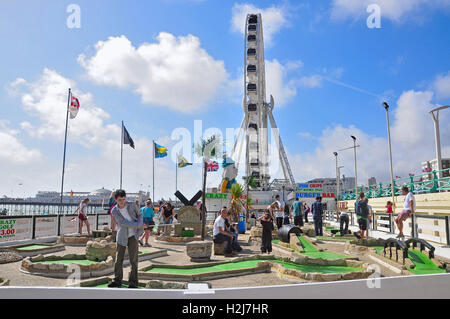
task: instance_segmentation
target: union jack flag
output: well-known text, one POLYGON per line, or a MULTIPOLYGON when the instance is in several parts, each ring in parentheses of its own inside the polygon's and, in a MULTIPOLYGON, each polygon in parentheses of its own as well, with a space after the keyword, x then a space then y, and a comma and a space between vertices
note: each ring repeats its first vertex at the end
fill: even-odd
POLYGON ((213 172, 218 171, 219 167, 219 164, 215 161, 210 161, 207 166, 207 172, 213 172))

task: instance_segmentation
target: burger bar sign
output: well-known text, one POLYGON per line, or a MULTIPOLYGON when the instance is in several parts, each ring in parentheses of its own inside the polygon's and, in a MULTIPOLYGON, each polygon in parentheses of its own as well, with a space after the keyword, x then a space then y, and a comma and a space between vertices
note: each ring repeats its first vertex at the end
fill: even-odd
POLYGON ((298 188, 296 193, 296 197, 301 198, 314 198, 318 196, 320 196, 324 198, 334 198, 336 194, 332 193, 327 193, 323 192, 323 185, 321 184, 298 184, 298 188))

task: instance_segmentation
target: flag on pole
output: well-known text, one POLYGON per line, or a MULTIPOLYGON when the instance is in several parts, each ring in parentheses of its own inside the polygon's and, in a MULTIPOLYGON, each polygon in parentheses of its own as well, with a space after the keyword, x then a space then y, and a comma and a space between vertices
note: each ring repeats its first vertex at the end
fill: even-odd
POLYGON ((124 125, 123 127, 124 131, 123 138, 123 144, 128 144, 134 149, 135 149, 134 142, 133 140, 126 129, 124 125))
POLYGON ((219 164, 215 161, 210 161, 207 166, 207 172, 213 172, 218 171, 219 167, 219 164))
POLYGON ((77 116, 80 106, 79 100, 76 97, 72 96, 71 97, 71 102, 69 108, 70 118, 73 119, 77 116))
POLYGON ((155 155, 154 157, 157 158, 162 158, 167 156, 167 148, 157 144, 158 143, 154 143, 155 155))
POLYGON ((194 165, 193 164, 188 162, 184 157, 179 154, 178 155, 179 162, 178 164, 178 168, 182 168, 190 165, 194 165))

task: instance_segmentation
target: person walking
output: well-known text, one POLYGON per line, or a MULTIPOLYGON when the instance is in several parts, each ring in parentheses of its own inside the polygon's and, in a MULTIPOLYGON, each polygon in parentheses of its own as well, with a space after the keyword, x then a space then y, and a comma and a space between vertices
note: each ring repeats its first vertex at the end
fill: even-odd
POLYGON ((402 195, 404 195, 405 196, 403 209, 401 213, 399 214, 395 220, 397 227, 399 231, 397 238, 402 239, 404 239, 403 228, 403 222, 413 215, 416 210, 416 203, 415 198, 412 192, 410 192, 407 186, 403 186, 402 189, 402 195))
POLYGON ((277 228, 279 229, 282 227, 283 223, 284 205, 284 200, 283 202, 280 198, 280 195, 276 195, 275 199, 278 204, 278 206, 279 208, 274 211, 276 219, 277 228))
POLYGON ((274 229, 273 221, 273 217, 270 213, 269 211, 266 211, 263 216, 259 217, 258 219, 261 223, 263 229, 262 234, 261 252, 266 254, 266 252, 270 254, 272 251, 272 232, 274 229))
POLYGON ((311 209, 312 211, 316 236, 323 236, 323 211, 322 198, 321 196, 317 196, 315 201, 312 205, 311 209))
POLYGON ((286 225, 290 224, 291 213, 290 206, 291 205, 285 204, 284 209, 284 215, 283 224, 286 225))
POLYGON ((74 214, 75 214, 79 211, 78 217, 79 221, 79 234, 82 235, 82 231, 83 225, 84 223, 86 225, 88 233, 88 236, 91 236, 90 227, 90 225, 87 216, 87 209, 89 202, 89 198, 84 198, 81 202, 77 209, 75 210, 74 214))
POLYGON ((155 223, 153 219, 155 215, 152 203, 150 199, 146 201, 146 206, 141 208, 140 210, 143 216, 143 222, 145 226, 144 230, 144 234, 142 236, 139 241, 140 245, 146 247, 150 247, 149 243, 148 245, 149 236, 152 234, 155 223), (145 244, 141 241, 144 239, 145 240, 145 244))
POLYGON ((218 244, 222 243, 226 240, 226 247, 224 253, 226 258, 227 257, 231 257, 233 256, 232 249, 233 233, 232 235, 231 233, 226 231, 225 224, 225 219, 227 215, 227 210, 228 209, 225 208, 221 209, 220 214, 216 219, 214 223, 213 230, 213 241, 218 244))
POLYGON ((123 262, 126 249, 128 248, 129 259, 131 266, 131 271, 129 275, 129 288, 138 288, 138 240, 143 233, 143 218, 142 214, 136 205, 131 202, 126 202, 126 192, 123 190, 117 190, 115 194, 117 205, 113 208, 112 213, 118 224, 119 228, 116 237, 117 247, 114 271, 115 276, 113 281, 107 287, 114 288, 121 287, 123 276, 123 262))
POLYGON ((305 223, 308 223, 308 215, 310 212, 311 211, 309 206, 308 206, 306 202, 305 201, 303 208, 304 213, 305 217, 305 223))
POLYGON ((369 199, 367 198, 365 198, 365 203, 366 201, 369 212, 367 223, 366 238, 369 238, 369 232, 371 228, 371 226, 373 215, 373 210, 371 205, 369 205, 369 199))
POLYGON ((292 205, 292 209, 294 217, 294 225, 298 226, 303 227, 304 223, 303 222, 303 215, 302 217, 303 211, 303 206, 298 197, 297 197, 292 205))
POLYGON ((367 203, 365 200, 365 196, 364 192, 359 193, 359 198, 360 199, 355 202, 355 212, 357 217, 359 229, 359 231, 355 232, 354 231, 354 236, 358 238, 359 239, 364 239, 364 235, 367 229, 368 223, 369 210, 368 207, 367 203))

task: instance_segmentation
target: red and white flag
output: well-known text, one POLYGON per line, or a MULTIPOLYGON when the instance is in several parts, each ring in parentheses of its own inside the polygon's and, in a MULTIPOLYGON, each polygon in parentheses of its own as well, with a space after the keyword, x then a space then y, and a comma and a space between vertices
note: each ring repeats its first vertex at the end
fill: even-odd
POLYGON ((69 107, 70 117, 72 119, 73 119, 77 116, 80 106, 79 100, 76 97, 72 96, 71 98, 71 102, 69 107))
POLYGON ((210 161, 208 164, 207 168, 207 172, 213 172, 218 171, 219 167, 219 164, 215 161, 210 161))

